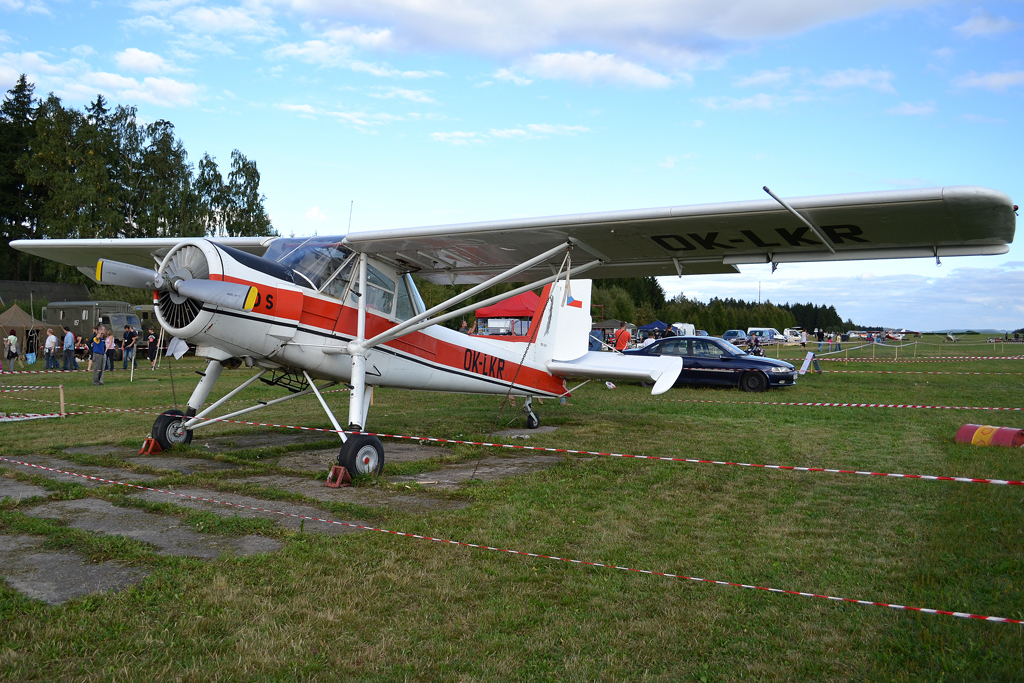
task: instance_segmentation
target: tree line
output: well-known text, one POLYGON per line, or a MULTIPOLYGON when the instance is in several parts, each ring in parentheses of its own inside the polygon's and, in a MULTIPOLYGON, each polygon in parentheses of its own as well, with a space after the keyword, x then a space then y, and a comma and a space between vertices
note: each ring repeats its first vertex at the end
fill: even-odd
POLYGON ((603 308, 592 309, 593 315, 624 320, 641 326, 657 320, 668 323, 681 322, 691 323, 697 328, 718 336, 728 329, 746 329, 750 327, 773 327, 781 331, 788 327, 801 327, 809 331, 819 328, 829 331, 847 331, 851 329, 864 329, 848 319, 844 322, 833 306, 806 304, 774 304, 769 301, 759 303, 730 298, 726 299, 713 298, 707 303, 679 296, 666 300, 665 292, 654 277, 595 280, 591 303, 603 308))
POLYGON ((10 249, 9 242, 16 239, 185 237, 212 236, 259 236, 275 234, 259 189, 260 175, 255 162, 236 149, 232 152, 230 170, 225 180, 214 158, 205 152, 195 168, 170 121, 140 122, 135 106, 113 106, 101 95, 81 111, 67 106, 54 93, 37 100, 34 86, 23 74, 5 95, 0 110, 0 279, 83 282, 84 278, 77 270, 10 249))

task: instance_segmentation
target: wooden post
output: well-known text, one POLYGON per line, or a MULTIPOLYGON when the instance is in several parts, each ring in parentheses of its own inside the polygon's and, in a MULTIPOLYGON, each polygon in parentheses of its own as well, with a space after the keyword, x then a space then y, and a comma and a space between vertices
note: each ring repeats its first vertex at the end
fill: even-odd
POLYGON ((64 389, 63 385, 59 385, 59 392, 60 414, 63 419, 66 415, 65 410, 65 402, 64 389))

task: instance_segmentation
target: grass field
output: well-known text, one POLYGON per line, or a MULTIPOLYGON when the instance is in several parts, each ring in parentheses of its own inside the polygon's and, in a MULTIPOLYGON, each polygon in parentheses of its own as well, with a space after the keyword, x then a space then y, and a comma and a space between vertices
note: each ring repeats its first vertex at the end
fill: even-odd
MULTIPOLYGON (((119 543, 29 516, 9 499, 0 506, 0 534, 32 533, 97 560, 116 559, 151 571, 145 582, 118 594, 91 596, 49 608, 0 584, 0 680, 510 680, 1018 681, 1024 679, 1024 628, 726 587, 503 554, 367 532, 327 538, 309 523, 300 534, 252 521, 209 525, 209 533, 266 533, 286 541, 280 553, 206 561, 157 555, 140 543, 119 543)), ((389 529, 589 561, 860 599, 1024 619, 1024 488, 597 457, 566 456, 562 464, 535 474, 467 485, 444 495, 470 504, 462 509, 415 515, 393 509, 315 503, 337 519, 358 519, 389 529)), ((948 374, 808 373, 794 388, 757 395, 719 389, 675 389, 658 398, 638 386, 587 384, 563 406, 552 400, 536 407, 543 424, 560 427, 526 443, 598 451, 908 473, 1024 480, 1024 451, 956 445, 952 436, 966 422, 1024 426, 1021 412, 806 407, 665 400, 847 402, 1013 407, 1024 406, 1024 359, 913 363, 822 362, 824 370, 876 370, 948 374)), ((520 417, 497 398, 377 390, 368 428, 381 432, 476 440, 520 417)), ((139 446, 154 418, 149 414, 105 413, 0 425, 0 455, 60 454, 62 458, 139 470, 123 460, 64 454, 64 447, 110 443, 139 446)), ((105 387, 92 387, 89 375, 3 375, 0 384, 63 384, 70 403, 126 408, 167 407, 184 402, 197 381, 198 361, 186 359, 160 371, 108 374, 105 387)), ((241 472, 274 472, 283 448, 245 449, 215 456, 245 465, 233 473, 164 477, 160 485, 227 489, 241 472)), ((314 399, 302 399, 254 414, 259 421, 326 427, 328 422, 314 399)), ((944 345, 927 338, 916 355, 1018 355, 1024 346, 944 345)), ((418 465, 386 466, 383 480, 360 480, 357 485, 417 493, 386 478, 445 465, 441 458, 418 465)), ((94 495, 131 506, 133 497, 111 487, 50 486, 67 497, 94 495)), ((56 391, 0 395, 0 411, 37 411, 48 406, 10 398, 54 399, 56 391)), ((218 392, 241 383, 252 372, 244 369, 224 373, 218 392)), ((216 425, 209 435, 274 430, 238 425, 216 425)), ((476 459, 480 449, 457 445, 450 459, 476 459)), ((249 395, 266 399, 284 392, 264 386, 249 395)), ((3 475, 27 479, 25 468, 6 466, 3 475)), ((338 393, 330 400, 344 415, 347 395, 338 393)), ((799 347, 779 350, 783 358, 798 359, 799 347)), ((895 358, 890 348, 875 350, 877 360, 895 358)), ((487 451, 516 459, 522 451, 487 451)), ((899 358, 913 360, 915 351, 907 346, 899 358)), ((200 448, 191 448, 193 457, 213 457, 200 448)))

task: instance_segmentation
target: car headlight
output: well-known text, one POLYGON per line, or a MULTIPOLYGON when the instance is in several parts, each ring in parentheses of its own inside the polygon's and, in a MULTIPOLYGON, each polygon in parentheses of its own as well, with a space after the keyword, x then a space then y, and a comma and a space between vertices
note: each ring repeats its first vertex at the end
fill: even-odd
POLYGON ((793 372, 793 370, 785 367, 773 366, 772 371, 773 373, 782 374, 787 374, 793 372))

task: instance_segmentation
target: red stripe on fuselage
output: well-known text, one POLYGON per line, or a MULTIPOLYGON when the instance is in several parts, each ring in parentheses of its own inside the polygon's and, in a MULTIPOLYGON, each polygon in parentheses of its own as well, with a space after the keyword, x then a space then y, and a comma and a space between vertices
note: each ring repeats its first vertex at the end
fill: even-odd
MULTIPOLYGON (((566 390, 564 380, 553 376, 545 370, 525 365, 517 367, 523 351, 506 352, 517 356, 514 360, 493 353, 504 351, 484 342, 486 348, 472 349, 474 337, 466 336, 467 345, 461 346, 437 338, 424 331, 417 331, 385 343, 383 346, 454 369, 509 383, 538 390, 546 393, 561 394, 566 390)), ((354 337, 357 330, 357 309, 330 298, 266 285, 230 276, 211 276, 225 281, 257 287, 259 297, 252 311, 256 314, 285 319, 313 329, 354 337)), ((371 338, 394 327, 396 323, 367 310, 366 319, 366 338, 371 338)), ((531 337, 535 339, 544 305, 533 316, 531 337)))

